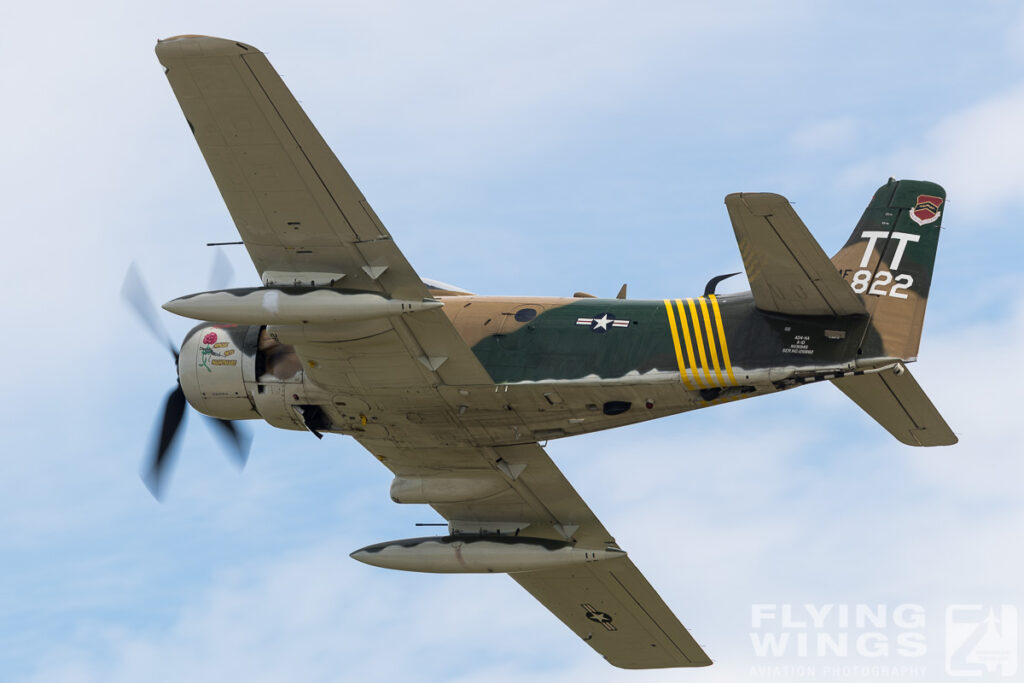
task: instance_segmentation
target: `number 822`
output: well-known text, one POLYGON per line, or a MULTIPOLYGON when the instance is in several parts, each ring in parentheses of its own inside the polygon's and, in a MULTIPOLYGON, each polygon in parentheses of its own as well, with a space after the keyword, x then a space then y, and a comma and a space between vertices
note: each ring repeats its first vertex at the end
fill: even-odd
POLYGON ((851 284, 853 291, 859 294, 867 293, 878 296, 889 296, 902 299, 908 299, 906 292, 913 284, 913 277, 908 274, 901 274, 894 276, 888 271, 880 271, 873 274, 870 270, 862 269, 854 273, 851 284))

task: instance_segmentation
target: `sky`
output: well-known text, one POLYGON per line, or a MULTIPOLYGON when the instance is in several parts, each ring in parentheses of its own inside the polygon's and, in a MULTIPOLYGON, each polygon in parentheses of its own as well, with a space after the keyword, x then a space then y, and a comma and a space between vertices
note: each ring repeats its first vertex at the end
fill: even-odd
MULTIPOLYGON (((1020 205, 1024 187, 1024 13, 1015 2, 641 2, 175 2, 22 3, 6 9, 0 60, 3 204, 4 356, 10 358, 0 402, 0 679, 14 681, 519 681, 953 680, 976 672, 985 680, 1011 680, 1024 598, 1024 472, 1017 430, 1024 306, 1020 205), (419 273, 481 294, 612 295, 627 281, 631 298, 693 296, 713 274, 743 270, 722 199, 733 191, 773 191, 787 196, 828 253, 841 247, 875 188, 891 177, 934 180, 947 188, 948 200, 916 377, 961 439, 956 447, 920 450, 900 445, 828 384, 550 444, 547 451, 716 663, 709 669, 627 672, 612 668, 507 577, 418 575, 361 566, 347 554, 369 543, 421 534, 413 523, 438 521, 429 507, 391 504, 388 471, 349 438, 278 431, 252 422, 253 450, 243 473, 224 457, 204 422, 191 415, 165 501, 155 502, 138 477, 165 394, 174 386, 174 363, 124 306, 118 292, 130 262, 137 261, 157 302, 204 289, 215 254, 204 243, 238 238, 152 50, 156 39, 186 32, 229 37, 264 49, 419 273), (962 656, 989 613, 1001 619, 998 663, 990 672, 962 656), (849 652, 816 651, 820 638, 849 638, 849 652), (780 652, 763 645, 788 633, 792 641, 780 652), (875 616, 840 622, 839 610, 875 616)), ((242 249, 226 248, 239 287, 258 281, 242 249)), ((166 313, 163 324, 179 339, 192 325, 166 313)), ((721 288, 743 289, 741 276, 721 288)))

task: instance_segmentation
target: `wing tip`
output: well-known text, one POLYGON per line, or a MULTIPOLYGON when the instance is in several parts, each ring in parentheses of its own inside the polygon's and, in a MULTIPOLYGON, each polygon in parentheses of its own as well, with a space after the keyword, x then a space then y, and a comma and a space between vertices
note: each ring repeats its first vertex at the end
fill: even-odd
POLYGON ((195 52, 205 56, 218 55, 229 55, 253 53, 260 52, 257 48, 241 42, 223 38, 198 34, 181 34, 157 40, 156 49, 158 54, 174 49, 185 50, 191 53, 195 52))
POLYGON ((650 663, 652 662, 632 659, 624 661, 620 660, 616 661, 611 657, 605 654, 604 658, 608 663, 617 668, 627 670, 644 670, 678 668, 702 668, 712 666, 714 663, 712 659, 702 652, 705 657, 693 659, 686 657, 685 661, 681 661, 677 660, 670 663, 662 662, 650 663))
POLYGON ((943 447, 956 445, 960 440, 948 427, 944 429, 918 430, 912 430, 909 437, 896 436, 900 442, 913 447, 943 447), (921 432, 927 432, 922 435, 921 432))
POLYGON ((777 193, 765 192, 734 192, 727 195, 724 200, 726 204, 733 202, 745 201, 745 199, 751 199, 755 200, 759 199, 776 201, 781 200, 787 203, 791 203, 785 196, 777 193))

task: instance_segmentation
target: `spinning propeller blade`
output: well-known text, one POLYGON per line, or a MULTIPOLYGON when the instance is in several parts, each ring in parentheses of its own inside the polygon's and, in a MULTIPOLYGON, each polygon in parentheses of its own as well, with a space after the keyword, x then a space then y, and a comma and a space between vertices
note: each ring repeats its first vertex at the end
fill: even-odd
POLYGON ((207 422, 214 427, 214 432, 220 439, 230 457, 234 459, 239 468, 244 468, 248 458, 252 437, 248 432, 233 421, 210 417, 207 422))
POLYGON ((214 261, 211 267, 208 283, 208 290, 220 290, 228 288, 234 276, 234 270, 229 260, 225 255, 223 250, 218 248, 215 251, 214 261))
MULTIPOLYGON (((173 453, 172 447, 184 420, 187 400, 179 381, 167 397, 161 421, 160 432, 153 451, 142 473, 143 481, 157 501, 161 499, 164 483, 173 453)), ((179 360, 179 353, 162 323, 137 267, 134 261, 129 268, 122 287, 122 296, 157 340, 169 349, 177 364, 179 360)), ((230 457, 242 468, 246 464, 251 443, 251 436, 232 421, 210 417, 215 433, 223 443, 230 457)), ((224 254, 219 251, 212 267, 209 281, 212 288, 225 288, 233 276, 233 269, 224 254)))
POLYGON ((176 360, 178 355, 178 350, 160 320, 159 316, 134 261, 129 267, 122 288, 122 297, 132 308, 146 327, 160 343, 168 348, 176 360))
POLYGON ((161 495, 164 472, 167 466, 170 448, 183 422, 186 404, 185 397, 180 384, 168 395, 165 407, 158 442, 150 460, 149 467, 143 472, 143 481, 155 498, 160 499, 161 495))

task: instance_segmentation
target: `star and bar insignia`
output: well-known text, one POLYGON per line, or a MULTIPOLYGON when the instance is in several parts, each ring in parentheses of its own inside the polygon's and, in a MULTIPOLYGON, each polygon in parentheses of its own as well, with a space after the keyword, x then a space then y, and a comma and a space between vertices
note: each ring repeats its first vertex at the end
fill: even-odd
POLYGON ((599 316, 595 317, 578 317, 576 323, 577 326, 589 326, 592 332, 604 333, 613 327, 627 327, 631 324, 629 320, 622 320, 616 319, 611 313, 603 313, 599 316))
POLYGON ((582 603, 581 605, 584 609, 586 618, 601 625, 608 631, 614 631, 618 630, 616 626, 612 624, 612 617, 605 612, 598 610, 589 603, 582 603))

